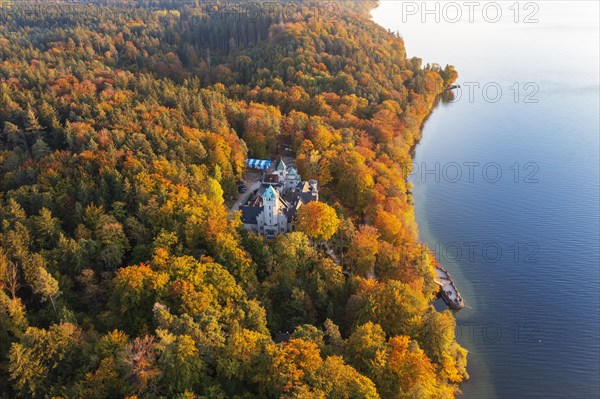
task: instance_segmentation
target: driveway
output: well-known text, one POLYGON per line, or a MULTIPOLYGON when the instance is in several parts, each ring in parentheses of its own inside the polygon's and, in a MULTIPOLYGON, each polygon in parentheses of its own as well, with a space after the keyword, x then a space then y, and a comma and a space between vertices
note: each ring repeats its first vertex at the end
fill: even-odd
POLYGON ((260 179, 256 181, 246 182, 247 191, 245 193, 241 193, 237 200, 236 201, 231 208, 232 213, 233 212, 239 210, 239 207, 247 202, 251 194, 255 192, 259 188, 261 184, 261 183, 260 179))
MULTIPOLYGON (((286 156, 282 156, 282 158, 284 162, 288 167, 291 166, 292 166, 297 169, 296 165, 296 161, 295 157, 286 156)), ((277 166, 279 162, 277 160, 275 167, 277 166)))

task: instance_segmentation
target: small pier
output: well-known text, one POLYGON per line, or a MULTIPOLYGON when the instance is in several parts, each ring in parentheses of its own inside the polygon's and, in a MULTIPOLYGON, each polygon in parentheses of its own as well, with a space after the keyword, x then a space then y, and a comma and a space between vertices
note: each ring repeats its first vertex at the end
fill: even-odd
POLYGON ((453 84, 449 86, 445 89, 445 90, 449 91, 454 89, 461 88, 461 86, 457 84, 453 84))
POLYGON ((451 309, 458 310, 463 308, 464 304, 463 300, 450 275, 448 271, 440 266, 435 267, 436 277, 435 281, 440 287, 440 294, 446 303, 451 309))

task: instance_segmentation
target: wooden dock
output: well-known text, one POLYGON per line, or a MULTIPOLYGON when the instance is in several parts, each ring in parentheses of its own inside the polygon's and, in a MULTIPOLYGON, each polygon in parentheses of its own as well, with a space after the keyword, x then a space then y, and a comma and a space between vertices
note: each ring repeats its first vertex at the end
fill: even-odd
POLYGON ((463 300, 450 275, 448 271, 440 266, 435 268, 436 273, 436 277, 435 281, 440 287, 440 294, 441 296, 449 307, 455 310, 463 309, 464 305, 463 300))

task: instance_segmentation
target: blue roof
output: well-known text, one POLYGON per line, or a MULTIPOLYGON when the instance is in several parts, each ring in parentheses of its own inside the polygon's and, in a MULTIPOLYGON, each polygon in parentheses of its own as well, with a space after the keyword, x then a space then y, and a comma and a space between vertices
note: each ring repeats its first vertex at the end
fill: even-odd
POLYGON ((246 163, 250 168, 261 169, 265 170, 270 168, 272 163, 268 160, 246 159, 246 163))
POLYGON ((263 198, 270 198, 274 199, 278 196, 277 195, 275 191, 272 186, 269 186, 265 191, 263 195, 263 198))

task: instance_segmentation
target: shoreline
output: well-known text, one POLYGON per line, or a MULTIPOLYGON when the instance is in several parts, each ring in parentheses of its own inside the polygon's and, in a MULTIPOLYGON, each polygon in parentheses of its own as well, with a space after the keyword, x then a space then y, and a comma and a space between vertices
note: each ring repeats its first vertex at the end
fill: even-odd
MULTIPOLYGON (((405 175, 406 183, 410 185, 410 204, 412 208, 417 228, 417 237, 418 241, 424 244, 431 251, 428 238, 434 237, 431 233, 427 221, 419 220, 419 212, 417 212, 417 199, 415 195, 415 189, 418 187, 409 179, 412 172, 412 167, 417 156, 416 152, 423 139, 426 126, 432 116, 442 101, 443 94, 456 84, 453 82, 450 86, 445 88, 434 96, 433 100, 428 105, 428 112, 425 118, 421 122, 418 129, 419 133, 418 137, 410 147, 409 152, 412 164, 410 172, 405 175)), ((460 390, 455 397, 466 398, 463 394, 463 387, 473 379, 473 375, 470 374, 468 378, 462 381, 458 385, 460 390)), ((452 313, 459 329, 457 315, 458 311, 467 307, 471 312, 474 308, 470 306, 464 306, 457 310, 453 310, 444 298, 445 305, 452 313)), ((383 29, 388 29, 377 22, 373 15, 373 11, 382 5, 380 2, 368 12, 372 21, 383 29)), ((473 368, 469 358, 471 354, 469 350, 466 366, 468 372, 473 368)), ((458 275, 465 281, 460 265, 456 264, 458 271, 458 275)), ((426 187, 421 185, 423 197, 426 197, 426 187)), ((479 371, 489 372, 488 367, 482 367, 479 371)), ((425 210, 425 198, 422 198, 423 206, 420 208, 425 210)), ((438 293, 438 299, 442 298, 442 288, 438 293)), ((455 341, 459 343, 459 337, 455 337, 455 341)), ((443 269, 448 265, 439 265, 443 269)), ((467 292, 473 292, 471 287, 467 292)), ((426 218, 426 214, 421 215, 426 218)), ((493 385, 490 389, 494 390, 493 385)))

